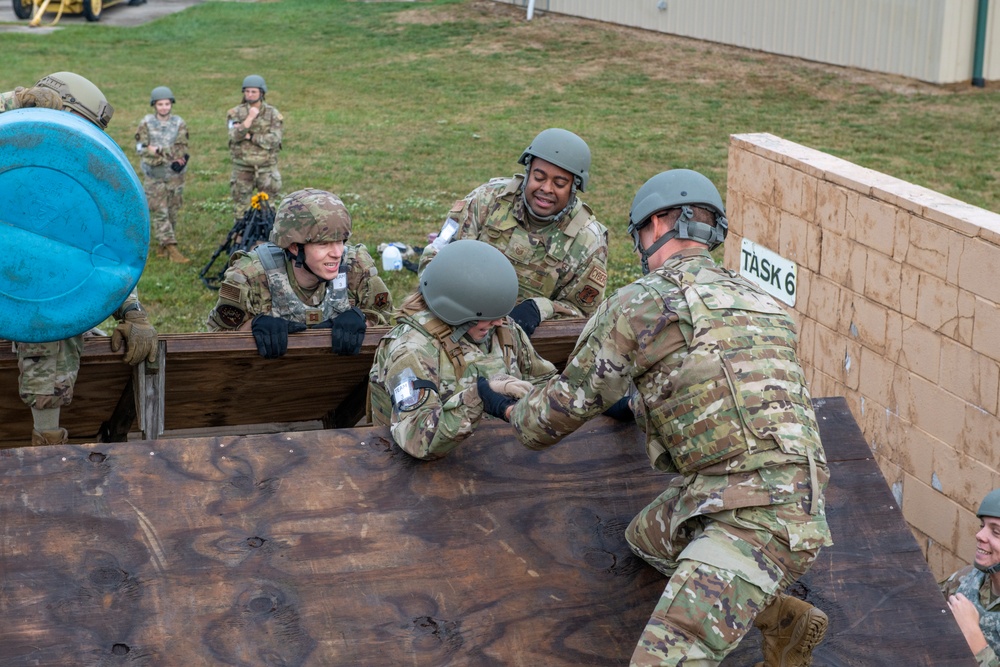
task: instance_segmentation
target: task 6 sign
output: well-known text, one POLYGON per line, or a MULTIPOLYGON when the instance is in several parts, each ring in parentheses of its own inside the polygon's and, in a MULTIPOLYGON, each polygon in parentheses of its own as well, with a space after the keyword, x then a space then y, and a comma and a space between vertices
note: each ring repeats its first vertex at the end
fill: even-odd
POLYGON ((740 274, 758 285, 765 291, 776 298, 794 307, 796 295, 797 267, 795 263, 776 254, 770 250, 743 237, 741 249, 740 274))

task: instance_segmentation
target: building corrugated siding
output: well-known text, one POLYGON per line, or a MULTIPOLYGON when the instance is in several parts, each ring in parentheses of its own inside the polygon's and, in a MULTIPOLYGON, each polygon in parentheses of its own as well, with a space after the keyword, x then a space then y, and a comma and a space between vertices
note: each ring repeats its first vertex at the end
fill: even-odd
MULTIPOLYGON (((969 81, 972 77, 977 9, 977 0, 536 0, 535 11, 548 11, 641 28, 826 63, 900 75, 939 84, 969 81)), ((1000 80, 1000 0, 991 0, 983 76, 988 80, 1000 80)), ((495 0, 526 8, 528 0, 495 0)))

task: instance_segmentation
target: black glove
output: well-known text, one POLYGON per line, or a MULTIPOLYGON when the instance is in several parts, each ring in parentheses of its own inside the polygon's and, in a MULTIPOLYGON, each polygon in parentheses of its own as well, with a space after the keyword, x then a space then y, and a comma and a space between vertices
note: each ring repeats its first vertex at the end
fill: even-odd
POLYGON ((636 418, 629 405, 629 396, 624 396, 613 404, 602 413, 607 416, 619 421, 632 421, 636 418))
POLYGON ((252 329, 258 352, 262 357, 270 359, 282 356, 287 352, 288 334, 303 331, 307 328, 305 324, 290 321, 280 318, 264 315, 259 315, 252 320, 252 329))
POLYGON ((419 267, 418 263, 410 260, 403 260, 402 263, 403 267, 415 273, 419 273, 419 267))
POLYGON ((366 330, 366 323, 364 315, 356 306, 327 321, 330 325, 331 330, 331 346, 333 354, 342 355, 356 355, 360 353, 366 330))
POLYGON ((516 400, 510 397, 495 391, 489 386, 489 382, 485 377, 479 376, 477 380, 477 384, 479 395, 483 403, 485 412, 504 421, 508 421, 506 414, 507 409, 516 404, 516 400))
POLYGON ((185 153, 184 158, 184 162, 179 161, 173 161, 170 166, 173 171, 179 173, 185 168, 189 155, 185 153))
POLYGON ((541 316, 537 304, 531 299, 527 299, 513 308, 509 315, 524 331, 530 337, 541 322, 541 316))

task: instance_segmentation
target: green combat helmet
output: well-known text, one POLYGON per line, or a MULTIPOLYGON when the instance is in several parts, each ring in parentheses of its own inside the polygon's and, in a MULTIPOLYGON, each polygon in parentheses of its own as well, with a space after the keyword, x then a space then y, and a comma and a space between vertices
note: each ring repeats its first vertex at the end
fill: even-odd
POLYGON ((69 72, 58 72, 44 77, 36 83, 37 87, 49 88, 59 94, 63 101, 64 108, 72 110, 98 126, 102 129, 106 129, 113 115, 114 110, 98 87, 87 79, 77 74, 69 72))
MULTIPOLYGON (((500 319, 508 315, 514 306, 518 295, 518 282, 516 273, 510 262, 501 251, 486 243, 470 239, 460 239, 445 246, 426 267, 420 276, 419 289, 431 312, 442 321, 452 326, 472 325, 479 321, 500 319)), ((462 336, 469 327, 460 328, 462 336)))
POLYGON ((267 87, 264 78, 259 75, 247 75, 243 81, 242 87, 243 91, 247 88, 259 88, 262 94, 267 94, 267 87))
POLYGON ((636 250, 641 253, 643 273, 649 273, 648 259, 663 245, 673 238, 690 239, 707 245, 709 250, 713 250, 724 241, 728 228, 723 201, 715 185, 704 175, 690 169, 675 169, 663 172, 649 179, 637 192, 630 208, 628 232, 633 238, 636 250), (648 224, 653 214, 673 208, 681 208, 682 212, 673 229, 659 238, 647 250, 641 246, 639 230, 648 224), (715 215, 715 226, 693 220, 692 206, 712 210, 715 215))
POLYGON ((152 90, 150 98, 150 106, 154 106, 157 101, 168 99, 173 104, 175 103, 175 99, 171 89, 165 86, 158 86, 152 90))
POLYGON ((532 159, 537 157, 561 168, 572 174, 574 178, 568 203, 561 211, 549 216, 538 216, 529 208, 523 188, 521 193, 522 201, 533 218, 542 222, 554 222, 562 219, 576 205, 577 191, 585 191, 589 181, 589 171, 591 160, 590 150, 586 142, 572 132, 559 128, 550 128, 539 133, 531 143, 522 153, 518 161, 525 166, 525 180, 530 177, 532 159))
POLYGON ((276 213, 269 240, 276 245, 286 249, 293 244, 299 244, 347 241, 351 235, 352 223, 350 215, 346 207, 338 196, 318 189, 307 188, 292 193, 282 199, 276 213))
POLYGON ((591 154, 588 146, 585 141, 571 131, 558 128, 550 128, 539 133, 531 143, 522 153, 518 161, 530 169, 530 161, 532 157, 538 157, 566 170, 575 176, 575 183, 578 191, 586 191, 589 180, 589 170, 591 162, 591 154))
MULTIPOLYGON (((1000 518, 1000 489, 995 489, 986 495, 981 504, 977 513, 977 517, 981 519, 985 517, 1000 518)), ((1000 571, 1000 562, 987 568, 981 567, 976 563, 976 568, 990 575, 1000 571)))

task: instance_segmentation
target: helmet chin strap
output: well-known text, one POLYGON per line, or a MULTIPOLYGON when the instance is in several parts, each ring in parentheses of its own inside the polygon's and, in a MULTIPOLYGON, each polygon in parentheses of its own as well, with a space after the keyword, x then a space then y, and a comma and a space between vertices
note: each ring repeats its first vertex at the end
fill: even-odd
POLYGON ((305 260, 305 246, 301 243, 296 243, 298 250, 297 254, 292 254, 289 249, 285 249, 286 254, 293 260, 293 263, 296 268, 304 268, 309 273, 315 277, 321 282, 325 282, 325 279, 314 272, 305 260))
POLYGON ((726 218, 717 213, 715 226, 693 220, 694 212, 691 206, 681 206, 681 212, 672 229, 660 237, 647 249, 642 246, 639 234, 640 227, 634 227, 630 229, 635 245, 635 249, 640 253, 643 275, 648 274, 650 270, 648 262, 650 257, 654 254, 665 244, 675 237, 685 240, 692 240, 707 246, 709 250, 713 250, 723 242, 728 224, 726 218))
POLYGON ((982 567, 975 563, 975 568, 981 571, 988 575, 993 575, 1000 571, 1000 563, 998 563, 988 567, 982 567))
MULTIPOLYGON (((526 198, 526 187, 522 186, 521 197, 527 215, 534 221, 547 224, 559 221, 572 209, 576 202, 579 177, 574 175, 572 183, 570 196, 567 204, 561 211, 549 216, 540 216, 536 214, 529 204, 526 198)), ((530 178, 532 156, 527 156, 525 164, 525 185, 530 178)))

